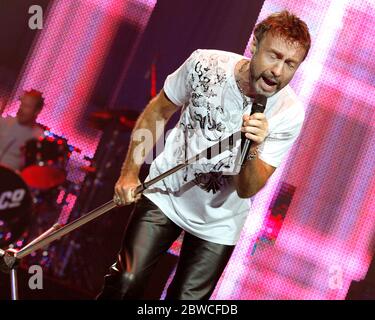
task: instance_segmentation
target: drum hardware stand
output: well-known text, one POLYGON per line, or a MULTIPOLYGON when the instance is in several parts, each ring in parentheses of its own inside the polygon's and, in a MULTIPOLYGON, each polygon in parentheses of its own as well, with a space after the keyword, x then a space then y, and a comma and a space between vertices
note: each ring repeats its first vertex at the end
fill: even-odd
MULTIPOLYGON (((83 184, 84 188, 88 189, 88 192, 84 199, 80 199, 72 213, 72 218, 78 218, 80 212, 85 212, 89 211, 89 207, 102 183, 103 178, 105 178, 106 173, 112 165, 113 157, 115 158, 114 153, 119 153, 120 149, 115 147, 119 145, 120 132, 122 131, 117 121, 112 121, 114 129, 109 136, 109 142, 106 144, 105 151, 101 153, 99 157, 96 161, 97 165, 96 166, 97 169, 93 176, 88 178, 83 184)), ((81 247, 74 238, 70 241, 64 244, 68 248, 62 257, 62 263, 58 269, 57 274, 60 278, 64 275, 69 267, 71 256, 81 247)), ((83 281, 85 286, 91 286, 86 274, 85 277, 81 277, 79 281, 83 281)), ((79 263, 78 261, 72 264, 75 265, 79 263)), ((83 243, 83 245, 87 245, 87 243, 83 243)), ((90 270, 86 271, 90 273, 90 270)))
MULTIPOLYGON (((24 247, 17 251, 13 249, 1 250, 0 248, 0 270, 6 273, 10 273, 11 289, 11 300, 19 300, 18 290, 17 269, 20 260, 35 251, 40 249, 80 227, 118 206, 111 200, 64 226, 59 224, 55 224, 49 229, 24 247)), ((214 155, 217 155, 223 151, 222 144, 225 140, 229 140, 228 148, 230 151, 233 147, 233 134, 226 139, 217 143, 213 146, 190 158, 184 162, 170 169, 156 177, 148 181, 144 182, 135 189, 135 194, 139 194, 141 193, 154 184, 164 179, 174 173, 197 161, 204 155, 207 159, 211 159, 212 151, 214 149, 220 151, 214 155)))
POLYGON ((99 187, 101 183, 101 179, 103 178, 107 163, 110 157, 114 156, 113 155, 112 151, 116 144, 120 131, 117 129, 115 129, 112 134, 109 142, 107 146, 106 150, 98 162, 97 171, 94 177, 93 181, 91 181, 92 187, 88 196, 85 202, 86 204, 83 209, 82 211, 85 212, 87 211, 88 207, 92 200, 98 187, 99 187))

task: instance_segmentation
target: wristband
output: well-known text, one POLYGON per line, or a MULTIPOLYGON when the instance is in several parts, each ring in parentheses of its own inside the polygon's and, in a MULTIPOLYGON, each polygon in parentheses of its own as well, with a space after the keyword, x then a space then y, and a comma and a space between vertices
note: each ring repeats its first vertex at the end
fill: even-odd
POLYGON ((254 151, 250 152, 249 153, 246 159, 247 160, 253 160, 257 157, 258 153, 258 149, 257 147, 254 151))

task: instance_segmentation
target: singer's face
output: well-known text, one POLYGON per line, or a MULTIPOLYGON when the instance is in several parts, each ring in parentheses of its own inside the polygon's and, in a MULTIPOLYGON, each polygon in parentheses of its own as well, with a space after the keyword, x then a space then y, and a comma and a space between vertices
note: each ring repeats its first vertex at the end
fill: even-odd
POLYGON ((253 56, 250 63, 250 81, 256 93, 264 95, 268 97, 272 96, 284 87, 290 82, 299 66, 302 62, 305 54, 305 49, 301 47, 298 43, 291 43, 282 37, 278 37, 268 33, 260 42, 254 41, 252 44, 251 49, 253 56))

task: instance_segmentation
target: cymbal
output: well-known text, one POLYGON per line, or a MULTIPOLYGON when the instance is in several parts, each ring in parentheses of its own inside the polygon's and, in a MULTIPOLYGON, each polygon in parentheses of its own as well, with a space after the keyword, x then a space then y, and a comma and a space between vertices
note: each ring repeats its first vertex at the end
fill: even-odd
POLYGON ((90 126, 94 128, 99 130, 103 130, 110 126, 112 127, 115 126, 125 131, 131 131, 134 127, 137 119, 140 113, 136 111, 132 110, 102 110, 98 111, 90 113, 89 120, 90 126))

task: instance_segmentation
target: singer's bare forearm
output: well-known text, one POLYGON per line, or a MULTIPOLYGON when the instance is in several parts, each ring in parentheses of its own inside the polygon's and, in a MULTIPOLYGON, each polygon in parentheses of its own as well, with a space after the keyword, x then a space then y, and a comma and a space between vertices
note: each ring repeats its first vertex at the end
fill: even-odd
POLYGON ((234 176, 234 180, 239 197, 244 198, 248 198, 255 195, 259 190, 263 188, 269 178, 275 170, 276 168, 269 165, 257 157, 252 160, 247 160, 241 169, 240 173, 238 175, 234 176))
POLYGON ((139 174, 140 168, 146 157, 153 148, 161 133, 165 125, 173 114, 178 110, 178 107, 168 100, 165 95, 163 89, 155 98, 150 101, 142 113, 139 117, 133 130, 127 154, 121 170, 121 176, 126 177, 137 178, 139 174), (137 131, 142 130, 148 130, 152 135, 152 143, 144 143, 144 141, 138 141, 135 137, 137 131), (138 152, 136 160, 135 149, 142 143, 144 148, 144 152, 141 156, 138 152), (158 121, 163 127, 159 127, 158 131, 156 127, 158 121))

